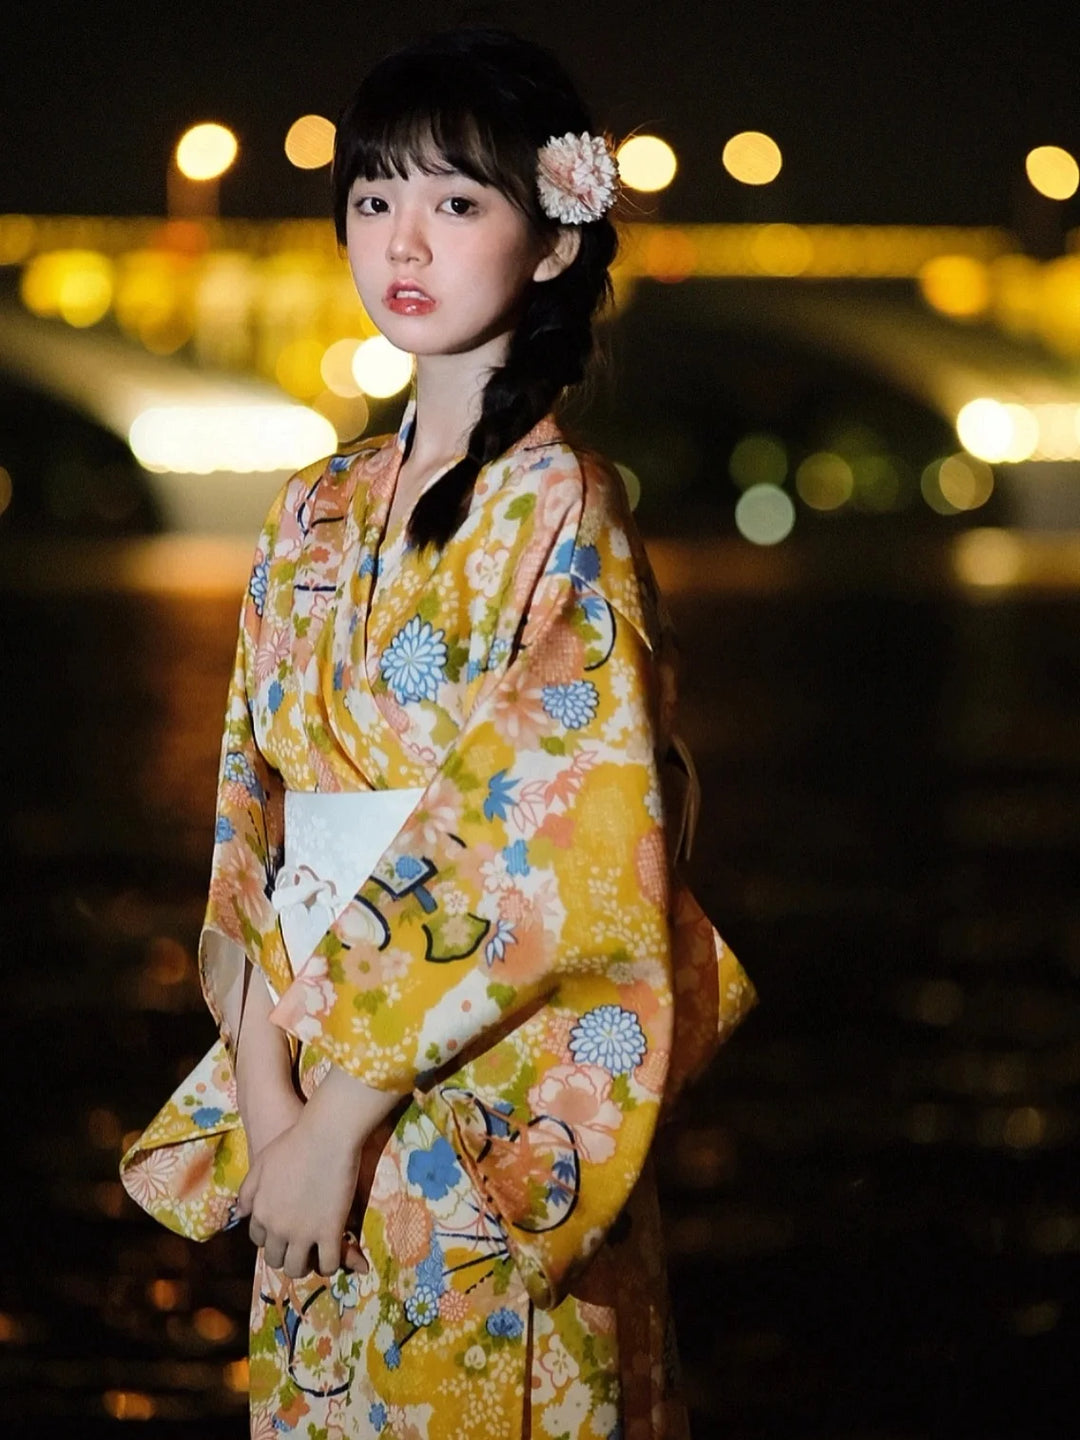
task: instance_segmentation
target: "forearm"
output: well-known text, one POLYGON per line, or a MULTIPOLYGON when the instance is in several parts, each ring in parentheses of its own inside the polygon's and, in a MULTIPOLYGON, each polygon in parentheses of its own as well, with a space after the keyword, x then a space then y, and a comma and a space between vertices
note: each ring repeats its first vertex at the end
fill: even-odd
POLYGON ((390 1115, 407 1093, 374 1089, 336 1065, 332 1065, 328 1074, 315 1091, 308 1103, 305 1123, 313 1123, 340 1137, 340 1144, 358 1157, 367 1139, 390 1115))
POLYGON ((296 1091, 292 1077, 292 1061, 287 1037, 269 1018, 273 1003, 261 973, 250 966, 245 979, 245 991, 236 1051, 237 1102, 251 1148, 255 1153, 296 1119, 303 1103, 296 1091))

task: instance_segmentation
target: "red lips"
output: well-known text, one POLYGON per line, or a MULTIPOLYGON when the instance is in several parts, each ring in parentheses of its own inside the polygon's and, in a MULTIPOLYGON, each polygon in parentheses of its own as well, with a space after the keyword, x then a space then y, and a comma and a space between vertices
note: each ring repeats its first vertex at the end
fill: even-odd
POLYGON ((413 282, 402 280, 395 280, 388 288, 383 297, 383 302, 386 308, 397 314, 408 315, 419 315, 428 313, 435 308, 436 302, 418 285, 413 282))

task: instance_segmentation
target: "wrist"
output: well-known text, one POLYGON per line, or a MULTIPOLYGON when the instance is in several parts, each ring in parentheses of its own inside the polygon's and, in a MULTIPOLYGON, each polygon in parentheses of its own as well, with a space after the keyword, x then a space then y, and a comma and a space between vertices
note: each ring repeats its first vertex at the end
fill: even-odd
POLYGON ((367 1138, 387 1117, 403 1097, 400 1093, 376 1090, 336 1065, 332 1065, 329 1072, 310 1098, 305 1109, 305 1122, 318 1127, 324 1127, 358 1155, 367 1138))

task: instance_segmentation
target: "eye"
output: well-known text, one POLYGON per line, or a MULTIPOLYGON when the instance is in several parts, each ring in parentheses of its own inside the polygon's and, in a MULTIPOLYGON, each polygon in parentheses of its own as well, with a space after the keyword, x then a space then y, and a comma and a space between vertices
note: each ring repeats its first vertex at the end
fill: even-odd
POLYGON ((360 195, 353 202, 353 208, 362 215, 370 215, 384 213, 389 209, 388 202, 380 196, 374 195, 360 195))
POLYGON ((442 205, 447 207, 450 213, 459 216, 463 216, 475 211, 478 207, 476 201, 464 195, 455 195, 447 198, 442 205))

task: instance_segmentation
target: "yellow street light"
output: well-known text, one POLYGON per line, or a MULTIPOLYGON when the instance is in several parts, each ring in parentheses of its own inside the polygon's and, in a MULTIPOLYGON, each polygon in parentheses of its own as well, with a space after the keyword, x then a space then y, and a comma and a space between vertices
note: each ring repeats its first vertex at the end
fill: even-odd
POLYGON ((170 217, 203 218, 216 216, 218 212, 218 180, 235 162, 239 148, 236 136, 225 126, 211 121, 190 127, 181 137, 172 155, 167 177, 167 209, 170 217))
POLYGON ((725 145, 722 154, 722 162, 725 168, 736 180, 749 185, 766 185, 777 177, 782 166, 782 156, 779 147, 771 137, 761 132, 745 131, 730 138, 725 145))
POLYGON ((1025 161, 1025 168, 1029 181, 1037 191, 1048 198, 1061 201, 1070 199, 1080 187, 1080 167, 1074 157, 1060 146, 1039 146, 1029 152, 1025 161))
POLYGON ((618 149, 616 157, 620 180, 628 187, 643 192, 656 192, 671 184, 677 169, 677 159, 671 146, 659 137, 650 135, 636 135, 624 142, 618 149))
POLYGON ((290 127, 285 138, 284 147, 287 158, 295 167, 303 169, 318 169, 330 163, 333 157, 336 128, 331 121, 317 114, 308 114, 297 119, 290 127))

